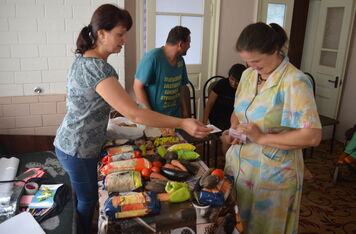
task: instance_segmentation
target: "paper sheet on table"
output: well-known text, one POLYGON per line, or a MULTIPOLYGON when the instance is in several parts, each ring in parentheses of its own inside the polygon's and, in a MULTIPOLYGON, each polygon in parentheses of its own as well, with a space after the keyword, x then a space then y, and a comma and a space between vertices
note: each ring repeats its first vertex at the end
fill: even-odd
POLYGON ((28 212, 23 212, 7 220, 0 224, 0 233, 7 233, 26 234, 45 234, 44 230, 41 227, 31 214, 28 212))

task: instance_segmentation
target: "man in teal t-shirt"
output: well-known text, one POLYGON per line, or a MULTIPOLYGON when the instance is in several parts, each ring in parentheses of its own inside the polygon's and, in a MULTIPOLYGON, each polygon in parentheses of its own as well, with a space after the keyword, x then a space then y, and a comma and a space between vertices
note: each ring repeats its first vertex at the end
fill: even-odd
POLYGON ((190 46, 190 29, 180 26, 176 26, 169 32, 166 44, 162 47, 153 49, 144 56, 141 61, 135 75, 134 86, 133 86, 135 94, 139 102, 148 108, 161 113, 164 114, 177 117, 189 117, 188 108, 187 103, 180 101, 181 97, 180 96, 181 91, 187 89, 188 79, 185 63, 183 58, 190 46))

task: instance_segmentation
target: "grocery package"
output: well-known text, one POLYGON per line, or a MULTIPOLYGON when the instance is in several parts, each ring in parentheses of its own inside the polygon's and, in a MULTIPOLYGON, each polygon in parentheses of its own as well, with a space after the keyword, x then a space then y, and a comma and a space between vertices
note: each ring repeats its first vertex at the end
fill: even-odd
POLYGON ((131 193, 126 195, 114 196, 107 199, 104 205, 104 211, 106 215, 110 218, 114 219, 143 216, 150 214, 154 215, 159 213, 160 209, 160 203, 157 197, 156 193, 150 192, 140 192, 138 193, 131 193))
POLYGON ((175 144, 169 147, 168 150, 169 151, 187 150, 189 150, 193 151, 197 148, 193 145, 188 143, 178 143, 180 144, 175 144))
POLYGON ((126 172, 118 172, 109 174, 105 177, 103 182, 104 186, 104 189, 110 192, 126 192, 134 190, 142 186, 142 182, 140 172, 134 171, 130 171, 126 172))
POLYGON ((107 164, 100 169, 101 174, 103 175, 107 175, 111 173, 123 171, 140 171, 144 168, 150 168, 152 167, 152 163, 146 159, 144 158, 133 158, 135 159, 131 159, 125 160, 112 162, 107 164))
POLYGON ((214 206, 223 206, 225 203, 225 201, 229 195, 232 186, 232 182, 228 175, 225 175, 221 169, 217 169, 213 170, 212 169, 205 172, 200 179, 198 183, 194 192, 196 200, 200 204, 214 206))
POLYGON ((107 155, 103 157, 101 161, 102 161, 103 164, 107 164, 115 161, 126 160, 136 158, 140 158, 142 157, 142 153, 140 149, 138 147, 134 147, 130 145, 122 145, 124 146, 119 146, 107 149, 106 151, 107 155))

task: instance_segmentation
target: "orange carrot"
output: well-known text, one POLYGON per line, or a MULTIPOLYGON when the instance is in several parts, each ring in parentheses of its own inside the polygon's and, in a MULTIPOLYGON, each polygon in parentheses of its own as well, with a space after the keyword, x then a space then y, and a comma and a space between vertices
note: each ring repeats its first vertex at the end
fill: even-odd
POLYGON ((176 169, 175 166, 171 165, 173 164, 166 163, 163 167, 172 169, 176 169))
POLYGON ((154 172, 153 171, 150 175, 150 179, 158 179, 168 181, 170 180, 168 179, 162 175, 158 173, 154 172))
POLYGON ((168 201, 169 199, 170 194, 168 193, 159 193, 158 192, 157 197, 160 201, 168 201))
POLYGON ((186 171, 188 171, 186 167, 181 164, 178 160, 171 160, 171 164, 174 166, 178 167, 180 170, 188 172, 186 171))

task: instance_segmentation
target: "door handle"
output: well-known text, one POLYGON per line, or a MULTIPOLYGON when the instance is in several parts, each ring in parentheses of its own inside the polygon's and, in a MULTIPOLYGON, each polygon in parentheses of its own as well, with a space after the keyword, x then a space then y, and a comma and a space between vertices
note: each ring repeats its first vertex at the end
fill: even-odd
POLYGON ((338 86, 339 81, 338 83, 339 79, 339 77, 338 76, 334 79, 336 80, 328 80, 328 82, 333 83, 334 83, 334 88, 337 88, 338 86))

